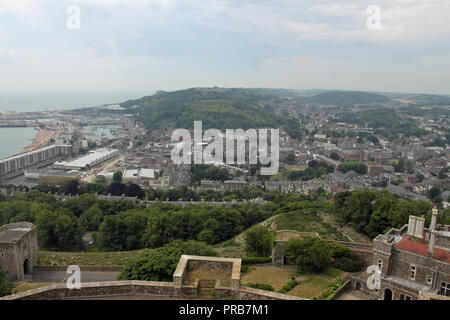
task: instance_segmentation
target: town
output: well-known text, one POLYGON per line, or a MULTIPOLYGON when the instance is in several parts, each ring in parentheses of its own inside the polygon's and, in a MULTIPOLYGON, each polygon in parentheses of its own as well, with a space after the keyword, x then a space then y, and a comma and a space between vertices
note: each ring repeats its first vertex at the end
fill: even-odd
MULTIPOLYGON (((0 117, 3 125, 26 125, 48 134, 21 153, 0 161, 1 191, 5 200, 4 215, 25 200, 35 204, 36 191, 46 197, 44 202, 71 210, 53 214, 72 217, 73 236, 64 243, 36 236, 44 227, 40 213, 20 221, 19 216, 4 217, 0 239, 6 248, 11 248, 13 238, 27 240, 26 251, 16 251, 15 257, 24 255, 24 262, 3 259, 2 268, 8 270, 9 279, 25 283, 35 283, 38 288, 63 276, 63 269, 69 262, 62 262, 60 254, 77 256, 73 264, 90 252, 99 252, 87 279, 101 283, 103 290, 112 294, 119 290, 112 281, 117 277, 123 280, 146 280, 149 275, 136 278, 126 277, 127 270, 142 253, 102 267, 105 252, 112 251, 126 255, 137 250, 171 250, 174 242, 182 255, 175 254, 176 269, 152 279, 166 281, 173 276, 173 282, 157 288, 147 283, 135 297, 145 299, 155 296, 176 297, 259 299, 401 299, 442 299, 449 295, 449 195, 448 106, 405 107, 403 102, 393 99, 370 105, 331 103, 304 102, 300 97, 271 94, 255 103, 263 107, 270 103, 270 111, 283 122, 283 114, 296 121, 281 125, 277 142, 280 162, 278 171, 271 175, 262 174, 263 164, 249 153, 257 147, 249 140, 237 142, 230 151, 246 151, 245 155, 233 155, 245 161, 230 164, 217 161, 202 163, 195 160, 195 150, 202 152, 209 146, 204 141, 184 142, 190 162, 177 164, 172 158, 178 142, 172 138, 173 127, 148 125, 143 114, 151 108, 152 98, 172 100, 172 95, 199 95, 197 103, 219 92, 232 101, 239 99, 227 95, 260 94, 253 89, 194 88, 175 92, 161 93, 145 101, 70 110, 23 113, 7 112, 0 117), (322 266, 292 265, 300 247, 317 242, 336 262, 322 266), (175 212, 185 215, 190 224, 199 219, 198 231, 188 229, 174 220, 171 232, 160 214, 176 217, 175 212), (240 210, 243 216, 256 215, 251 222, 240 225, 237 221, 221 232, 220 224, 235 216, 234 210, 240 210), (371 265, 379 266, 381 277, 375 290, 370 284, 371 275, 363 269, 371 265), (108 202, 122 204, 111 213, 106 212, 105 206, 108 202), (409 265, 410 256, 419 254, 424 261, 409 265), (114 222, 111 218, 127 217, 129 222, 114 222), (399 253, 393 261, 386 260, 396 249, 399 253), (139 228, 131 233, 119 228, 122 223, 124 228, 139 228), (315 284, 309 292, 306 288, 310 282, 315 284), (428 273, 439 265, 441 271, 428 273), (226 216, 215 216, 219 209, 226 216), (358 217, 368 210, 367 217, 358 217), (425 229, 425 219, 431 224, 425 229), (401 274, 412 274, 405 279, 401 274)), ((69 298, 72 294, 62 287, 56 291, 39 289, 17 292, 13 299, 47 299, 56 294, 69 298)), ((89 296, 94 291, 88 281, 78 295, 89 296)), ((356 100, 354 91, 336 93, 356 100)), ((382 95, 367 93, 369 101, 382 95)), ((132 297, 124 292, 116 296, 125 299, 132 297)), ((122 291, 132 284, 124 281, 122 291)), ((266 122, 254 132, 268 127, 266 122)), ((184 130, 190 134, 195 134, 193 129, 184 130)))

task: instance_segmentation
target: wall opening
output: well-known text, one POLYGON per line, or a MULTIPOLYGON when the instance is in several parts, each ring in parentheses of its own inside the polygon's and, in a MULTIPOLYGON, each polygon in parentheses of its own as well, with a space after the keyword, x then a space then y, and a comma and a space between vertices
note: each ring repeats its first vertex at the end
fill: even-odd
POLYGON ((28 274, 29 272, 29 260, 27 259, 25 259, 23 264, 23 268, 24 274, 28 274))
POLYGON ((362 283, 358 282, 357 281, 355 289, 357 290, 361 290, 362 285, 360 284, 362 283))
POLYGON ((384 293, 384 300, 392 300, 393 296, 393 294, 391 290, 390 289, 386 289, 384 293))

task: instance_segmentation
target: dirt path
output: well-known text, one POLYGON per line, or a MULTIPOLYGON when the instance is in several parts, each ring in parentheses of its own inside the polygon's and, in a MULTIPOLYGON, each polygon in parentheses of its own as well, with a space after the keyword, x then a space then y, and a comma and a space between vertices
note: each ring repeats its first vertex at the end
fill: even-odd
POLYGON ((352 242, 363 243, 372 244, 371 240, 368 236, 363 234, 352 227, 346 225, 342 226, 338 223, 335 220, 335 219, 328 214, 322 212, 318 212, 318 214, 323 220, 325 222, 333 226, 334 227, 352 242))
MULTIPOLYGON (((255 225, 256 226, 261 226, 268 227, 269 230, 276 230, 276 225, 274 221, 275 218, 279 216, 279 214, 271 217, 255 225)), ((243 232, 235 237, 234 240, 238 243, 242 245, 244 244, 245 234, 245 233, 248 229, 243 232)))

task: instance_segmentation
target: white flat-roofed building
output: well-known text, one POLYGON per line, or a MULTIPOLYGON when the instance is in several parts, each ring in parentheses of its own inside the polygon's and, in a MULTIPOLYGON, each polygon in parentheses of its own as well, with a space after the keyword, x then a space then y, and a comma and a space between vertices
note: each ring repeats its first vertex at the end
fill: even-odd
POLYGON ((93 167, 118 155, 119 155, 119 151, 114 149, 97 149, 91 151, 86 155, 74 160, 70 161, 56 162, 55 165, 57 167, 68 170, 81 170, 93 167))
POLYGON ((140 178, 143 179, 155 179, 155 170, 153 169, 141 168, 140 171, 140 178))
POLYGON ((138 169, 128 169, 124 171, 123 178, 122 177, 123 182, 143 183, 147 181, 155 179, 156 175, 154 169, 140 168, 138 169))
POLYGON ((126 183, 127 182, 139 183, 139 173, 138 169, 126 169, 123 174, 122 181, 126 183))

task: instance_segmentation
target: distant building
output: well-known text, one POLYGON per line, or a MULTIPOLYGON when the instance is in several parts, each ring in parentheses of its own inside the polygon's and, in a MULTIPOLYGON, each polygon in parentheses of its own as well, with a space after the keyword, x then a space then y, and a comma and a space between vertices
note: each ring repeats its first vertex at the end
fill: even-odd
POLYGON ((202 180, 201 180, 200 184, 200 188, 203 190, 224 191, 223 190, 223 186, 221 182, 221 181, 202 180))
POLYGON ((138 184, 143 184, 148 183, 149 180, 154 180, 157 176, 156 171, 153 169, 142 168, 139 168, 135 169, 128 169, 124 171, 123 178, 122 177, 123 182, 130 182, 138 184))
POLYGON ((242 190, 249 186, 249 185, 246 181, 238 180, 228 180, 224 181, 224 189, 225 191, 229 191, 231 192, 237 190, 242 190))
POLYGON ((88 152, 88 154, 81 157, 77 159, 70 161, 57 162, 53 165, 56 167, 67 170, 81 170, 88 169, 108 160, 118 155, 119 155, 119 151, 114 149, 95 149, 97 150, 92 150, 88 152))
POLYGON ((53 145, 45 147, 32 151, 24 153, 14 156, 6 158, 0 160, 0 178, 16 171, 27 169, 27 168, 51 161, 59 157, 69 155, 72 151, 72 145, 53 145))
POLYGON ((380 165, 369 165, 367 175, 373 177, 380 177, 384 171, 384 167, 380 165))
POLYGON ((61 183, 68 180, 81 180, 81 172, 76 170, 72 171, 58 170, 29 170, 25 172, 24 176, 26 182, 53 183, 57 183, 55 184, 61 183))

